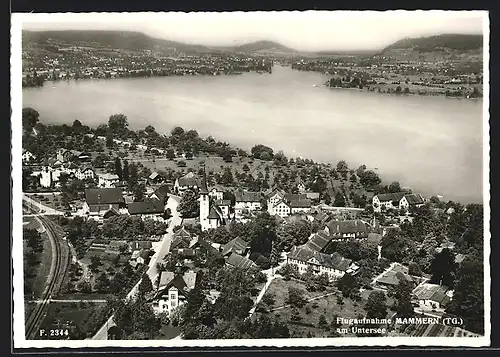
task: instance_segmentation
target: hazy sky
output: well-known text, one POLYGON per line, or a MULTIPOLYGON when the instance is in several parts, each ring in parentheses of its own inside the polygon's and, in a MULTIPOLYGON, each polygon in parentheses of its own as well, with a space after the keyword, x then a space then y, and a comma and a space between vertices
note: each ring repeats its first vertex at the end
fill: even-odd
POLYGON ((223 45, 240 44, 260 40, 271 40, 299 50, 323 50, 364 49, 380 48, 405 37, 416 37, 450 33, 483 33, 483 27, 485 12, 473 11, 390 11, 386 12, 366 11, 312 11, 300 12, 245 12, 207 13, 147 13, 125 14, 116 13, 78 14, 22 14, 23 29, 32 30, 50 30, 79 29, 139 31, 155 37, 188 43, 210 45, 223 45))

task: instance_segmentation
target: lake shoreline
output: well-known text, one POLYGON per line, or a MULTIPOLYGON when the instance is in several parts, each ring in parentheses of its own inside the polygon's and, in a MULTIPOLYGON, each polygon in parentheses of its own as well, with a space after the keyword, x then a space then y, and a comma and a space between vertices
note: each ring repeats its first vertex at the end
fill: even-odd
POLYGON ((245 73, 239 76, 182 76, 163 78, 120 78, 121 80, 90 80, 67 82, 56 82, 51 86, 23 89, 23 106, 37 108, 42 115, 41 121, 59 124, 72 123, 76 118, 90 126, 101 124, 113 113, 127 113, 130 129, 139 129, 150 124, 160 132, 166 132, 177 126, 196 129, 203 137, 210 135, 243 148, 259 143, 280 149, 292 157, 307 157, 319 162, 336 162, 343 159, 353 166, 365 164, 379 168, 384 177, 403 182, 421 192, 437 193, 456 201, 482 201, 482 124, 482 104, 477 101, 450 101, 440 97, 404 96, 397 98, 393 95, 380 96, 370 95, 366 91, 320 90, 313 85, 326 81, 326 77, 318 73, 292 70, 288 67, 275 66, 271 74, 264 75, 245 73), (48 105, 56 100, 72 105, 48 105))
MULTIPOLYGON (((397 96, 409 96, 432 97, 443 97, 449 99, 477 100, 479 101, 483 99, 482 97, 473 97, 473 98, 462 96, 464 97, 458 96, 450 96, 443 93, 437 92, 417 93, 413 92, 407 93, 400 92, 402 93, 384 91, 370 90, 371 87, 366 87, 362 89, 354 87, 330 87, 326 82, 321 85, 331 90, 348 90, 362 92, 367 92, 381 94, 397 96)), ((320 84, 315 86, 320 87, 320 84)))

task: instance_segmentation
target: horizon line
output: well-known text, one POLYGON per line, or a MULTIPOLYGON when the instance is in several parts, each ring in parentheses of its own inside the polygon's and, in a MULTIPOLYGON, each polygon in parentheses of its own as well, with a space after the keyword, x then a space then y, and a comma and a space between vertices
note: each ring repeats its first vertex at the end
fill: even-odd
POLYGON ((160 37, 147 34, 143 31, 125 30, 114 30, 98 29, 94 30, 90 29, 56 29, 52 30, 46 29, 39 30, 35 29, 22 29, 22 32, 35 32, 39 33, 56 32, 106 32, 110 33, 114 32, 119 33, 131 33, 140 34, 153 39, 168 41, 184 45, 197 46, 204 47, 210 50, 223 50, 229 48, 235 48, 247 45, 255 44, 261 42, 268 42, 276 44, 298 53, 302 53, 315 54, 329 52, 342 52, 346 53, 365 52, 374 52, 381 51, 395 43, 407 39, 421 39, 447 35, 470 36, 478 36, 485 37, 482 32, 477 33, 471 32, 443 32, 430 35, 412 37, 408 36, 403 37, 387 45, 381 47, 371 48, 345 49, 337 48, 332 48, 317 50, 300 50, 283 44, 277 41, 266 39, 261 39, 237 44, 219 45, 215 45, 203 44, 195 42, 187 42, 175 40, 168 37, 160 37))

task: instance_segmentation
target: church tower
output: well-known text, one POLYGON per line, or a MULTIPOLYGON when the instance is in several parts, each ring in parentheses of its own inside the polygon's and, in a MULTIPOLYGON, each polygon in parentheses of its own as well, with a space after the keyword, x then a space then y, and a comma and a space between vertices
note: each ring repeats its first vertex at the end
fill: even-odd
POLYGON ((202 181, 200 187, 200 199, 199 197, 200 210, 199 208, 200 214, 199 218, 200 222, 202 231, 208 230, 210 226, 209 222, 210 202, 208 189, 207 185, 206 176, 205 166, 203 163, 203 174, 202 181))

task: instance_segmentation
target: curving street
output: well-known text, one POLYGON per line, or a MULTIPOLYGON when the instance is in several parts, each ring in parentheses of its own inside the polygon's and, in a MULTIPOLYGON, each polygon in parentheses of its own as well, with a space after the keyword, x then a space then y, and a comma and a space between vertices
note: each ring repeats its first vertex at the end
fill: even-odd
MULTIPOLYGON (((158 274, 156 263, 162 261, 164 256, 170 251, 170 246, 173 235, 173 228, 181 223, 181 218, 177 210, 180 199, 178 196, 170 195, 167 204, 167 208, 170 208, 172 213, 167 231, 164 236, 160 245, 151 259, 149 263, 149 268, 146 272, 154 284, 154 282, 158 274)), ((110 327, 115 326, 113 319, 112 315, 91 339, 94 340, 107 340, 108 338, 107 332, 110 327)), ((140 283, 140 280, 131 290, 126 297, 127 300, 134 296, 140 283)))

